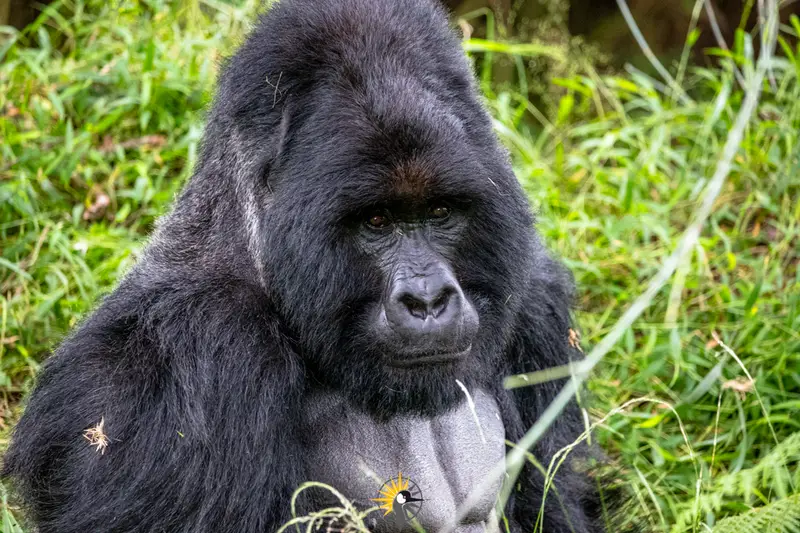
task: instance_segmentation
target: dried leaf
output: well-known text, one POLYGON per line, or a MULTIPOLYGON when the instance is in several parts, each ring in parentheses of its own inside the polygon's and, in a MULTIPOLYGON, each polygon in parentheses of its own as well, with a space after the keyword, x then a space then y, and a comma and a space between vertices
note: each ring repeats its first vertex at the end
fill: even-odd
POLYGON ((100 452, 101 456, 104 453, 109 443, 109 439, 104 431, 104 418, 101 418, 100 422, 95 426, 84 431, 83 436, 89 442, 90 446, 95 447, 95 451, 100 452))
POLYGON ((580 344, 580 333, 573 329, 569 329, 569 345, 583 353, 582 348, 580 344))
POLYGON ((723 390, 732 390, 738 393, 741 399, 745 398, 746 394, 753 391, 755 384, 755 382, 745 377, 739 377, 735 379, 726 381, 722 385, 723 390))
POLYGON ((86 209, 83 214, 83 220, 97 220, 102 218, 105 214, 107 208, 110 204, 110 197, 102 191, 96 191, 94 200, 86 209))

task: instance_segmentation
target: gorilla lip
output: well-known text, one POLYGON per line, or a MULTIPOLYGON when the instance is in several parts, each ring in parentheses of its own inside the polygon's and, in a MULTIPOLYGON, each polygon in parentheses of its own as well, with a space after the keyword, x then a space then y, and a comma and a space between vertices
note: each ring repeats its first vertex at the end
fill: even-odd
POLYGON ((472 345, 470 344, 466 349, 456 352, 432 352, 417 354, 409 354, 406 358, 400 359, 393 359, 389 360, 389 365, 400 368, 408 368, 421 365, 450 363, 464 357, 471 351, 472 345))

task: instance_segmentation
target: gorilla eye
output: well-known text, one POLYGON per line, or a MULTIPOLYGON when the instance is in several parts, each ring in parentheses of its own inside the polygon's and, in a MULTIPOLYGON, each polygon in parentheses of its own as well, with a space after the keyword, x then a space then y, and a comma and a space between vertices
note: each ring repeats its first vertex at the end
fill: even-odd
POLYGON ((382 212, 375 212, 370 215, 366 222, 367 225, 372 228, 379 229, 384 228, 389 225, 391 221, 387 214, 382 212))
POLYGON ((439 205, 441 206, 436 206, 432 207, 429 211, 430 218, 437 220, 443 220, 449 217, 450 213, 450 209, 448 207, 439 205))

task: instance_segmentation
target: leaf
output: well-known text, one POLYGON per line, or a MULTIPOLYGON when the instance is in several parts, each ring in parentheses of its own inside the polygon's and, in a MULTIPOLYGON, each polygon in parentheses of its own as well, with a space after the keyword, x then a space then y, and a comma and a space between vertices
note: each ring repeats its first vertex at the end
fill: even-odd
POLYGON ((747 512, 721 520, 713 529, 713 533, 800 533, 800 494, 796 494, 762 507, 756 508, 747 512))

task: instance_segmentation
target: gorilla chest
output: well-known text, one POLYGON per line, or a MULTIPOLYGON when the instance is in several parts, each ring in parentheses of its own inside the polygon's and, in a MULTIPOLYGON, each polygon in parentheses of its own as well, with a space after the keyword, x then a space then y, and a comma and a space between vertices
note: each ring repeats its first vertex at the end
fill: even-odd
MULTIPOLYGON (((414 514, 425 531, 434 531, 450 522, 468 495, 503 458, 505 453, 505 433, 498 406, 491 396, 481 391, 472 392, 475 408, 474 413, 465 400, 460 406, 435 417, 397 416, 388 421, 377 421, 367 414, 351 407, 342 396, 330 392, 313 394, 307 405, 302 433, 307 479, 332 485, 362 510, 382 504, 372 499, 383 497, 378 493, 385 481, 402 476, 404 480, 409 480, 412 496, 420 496, 424 501, 406 506, 405 513, 414 514)), ((498 480, 457 529, 457 533, 467 533, 497 530, 494 503, 503 480, 498 480)), ((410 527, 399 527, 392 519, 400 519, 395 512, 383 519, 384 511, 377 511, 368 516, 366 522, 372 531, 411 531, 410 527)), ((327 500, 316 505, 335 503, 327 500)))

